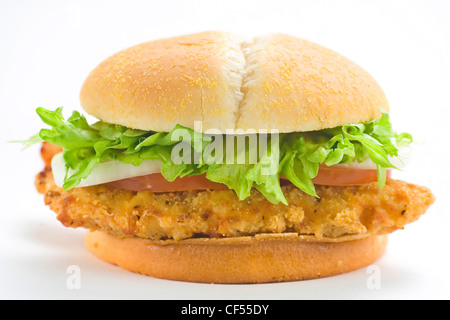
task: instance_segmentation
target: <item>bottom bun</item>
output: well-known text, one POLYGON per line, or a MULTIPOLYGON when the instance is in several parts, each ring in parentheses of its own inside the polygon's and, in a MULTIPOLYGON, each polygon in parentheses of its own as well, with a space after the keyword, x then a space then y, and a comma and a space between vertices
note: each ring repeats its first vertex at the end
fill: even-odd
POLYGON ((268 234, 231 238, 199 238, 176 241, 171 240, 156 241, 134 238, 119 238, 100 231, 87 233, 85 243, 88 250, 103 260, 130 271, 159 278, 183 281, 211 283, 263 283, 311 279, 330 276, 352 271, 371 264, 383 254, 387 244, 387 236, 374 236, 356 240, 336 241, 318 241, 316 238, 289 233, 277 234, 268 234))

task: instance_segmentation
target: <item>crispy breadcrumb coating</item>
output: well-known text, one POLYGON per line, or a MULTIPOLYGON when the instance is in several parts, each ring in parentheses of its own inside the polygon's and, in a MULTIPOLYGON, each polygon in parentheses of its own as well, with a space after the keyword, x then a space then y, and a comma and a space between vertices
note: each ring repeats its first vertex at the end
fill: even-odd
POLYGON ((132 191, 121 189, 108 185, 101 185, 65 191, 55 185, 50 165, 53 156, 62 150, 58 147, 44 143, 41 150, 41 155, 46 165, 45 169, 36 176, 36 187, 39 192, 45 194, 45 202, 57 215, 58 220, 66 227, 82 227, 93 230, 102 230, 117 236, 127 237, 134 236, 147 239, 173 239, 177 240, 195 237, 229 237, 265 233, 295 232, 320 238, 358 237, 391 233, 418 219, 434 201, 434 196, 427 188, 400 181, 388 179, 384 188, 380 190, 376 182, 353 187, 315 186, 319 199, 306 194, 291 184, 283 185, 282 189, 289 205, 275 205, 266 200, 258 191, 253 190, 250 197, 241 202, 232 190, 211 190, 164 193, 155 193, 148 191, 132 191))
POLYGON ((215 237, 229 237, 260 233, 294 232, 322 237, 334 238, 352 235, 378 235, 390 233, 418 219, 435 200, 429 189, 400 181, 388 180, 381 191, 376 183, 350 187, 316 186, 319 198, 311 197, 292 185, 287 185, 282 187, 289 205, 271 204, 256 190, 252 191, 251 196, 242 202, 232 190, 213 190, 166 193, 155 193, 148 191, 130 191, 103 185, 81 188, 64 191, 54 184, 51 168, 47 168, 37 176, 36 185, 39 191, 45 194, 45 202, 57 215, 58 220, 66 227, 82 227, 93 230, 102 230, 114 235, 126 237, 133 236, 149 239, 183 239, 202 236, 215 237))

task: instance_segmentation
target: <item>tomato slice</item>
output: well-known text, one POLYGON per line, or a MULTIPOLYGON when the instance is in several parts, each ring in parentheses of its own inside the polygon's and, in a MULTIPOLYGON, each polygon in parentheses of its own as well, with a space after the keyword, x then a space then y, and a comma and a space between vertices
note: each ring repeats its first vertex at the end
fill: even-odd
MULTIPOLYGON (((321 166, 319 169, 318 175, 312 180, 314 184, 320 185, 341 186, 345 186, 360 185, 378 181, 377 170, 363 169, 356 169, 337 167, 331 167, 321 166)), ((387 170, 386 174, 386 178, 391 178, 391 170, 387 170)))
POLYGON ((206 178, 206 175, 187 176, 182 178, 178 178, 171 182, 167 181, 160 173, 156 173, 143 176, 121 180, 109 183, 109 185, 119 188, 135 191, 149 190, 155 192, 165 192, 188 191, 193 190, 222 189, 224 190, 229 188, 226 185, 219 183, 212 182, 206 178))
POLYGON ((41 148, 41 156, 46 166, 49 167, 51 166, 51 162, 54 156, 63 151, 64 150, 60 147, 44 141, 41 148))
MULTIPOLYGON (((155 192, 171 192, 197 190, 225 190, 229 188, 226 185, 208 180, 205 175, 188 176, 183 178, 178 178, 172 182, 167 181, 160 173, 157 173, 148 175, 116 181, 108 184, 118 188, 136 191, 149 190, 155 192)), ((318 185, 341 186, 345 186, 360 185, 377 181, 377 170, 354 169, 334 167, 325 167, 320 167, 318 175, 313 179, 313 183, 318 185)), ((287 181, 285 177, 281 175, 279 179, 287 181)), ((390 169, 387 172, 387 178, 390 178, 390 169)))

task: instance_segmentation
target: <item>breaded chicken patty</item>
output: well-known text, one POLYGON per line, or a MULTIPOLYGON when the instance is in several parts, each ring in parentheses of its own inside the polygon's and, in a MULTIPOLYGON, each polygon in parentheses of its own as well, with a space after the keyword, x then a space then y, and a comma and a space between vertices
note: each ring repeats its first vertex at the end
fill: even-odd
POLYGON ((148 191, 131 191, 103 185, 81 188, 64 191, 55 185, 51 169, 48 167, 37 176, 36 183, 39 192, 45 194, 45 202, 57 215, 59 221, 67 227, 82 227, 93 230, 101 230, 117 236, 126 237, 136 237, 155 240, 162 239, 173 239, 177 240, 195 237, 230 237, 261 233, 273 233, 292 232, 319 237, 335 238, 352 235, 365 236, 391 233, 418 219, 435 200, 429 189, 401 181, 389 179, 381 190, 376 182, 364 185, 348 187, 316 186, 319 199, 306 194, 292 185, 284 185, 282 189, 289 205, 271 204, 256 190, 244 201, 240 201, 233 190, 212 190, 165 193, 155 193, 148 191))

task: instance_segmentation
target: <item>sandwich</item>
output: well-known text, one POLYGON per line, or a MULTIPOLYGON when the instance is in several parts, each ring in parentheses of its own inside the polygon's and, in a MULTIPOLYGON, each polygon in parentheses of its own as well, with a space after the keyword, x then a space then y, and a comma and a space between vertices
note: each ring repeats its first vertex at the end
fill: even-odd
POLYGON ((66 115, 61 107, 53 111, 39 107, 36 112, 47 126, 26 143, 42 143, 41 153, 46 168, 36 176, 35 185, 65 227, 87 229, 85 244, 88 250, 101 259, 130 271, 158 278, 204 283, 262 283, 311 279, 336 275, 368 266, 381 257, 386 247, 389 234, 418 219, 434 201, 434 195, 425 187, 394 179, 395 170, 403 169, 413 141, 412 135, 394 130, 389 117, 389 106, 385 95, 376 81, 363 69, 348 59, 320 45, 288 35, 276 34, 250 39, 223 32, 205 32, 145 42, 117 53, 99 64, 88 76, 82 87, 80 96, 81 106, 93 121, 78 111, 66 115))

